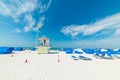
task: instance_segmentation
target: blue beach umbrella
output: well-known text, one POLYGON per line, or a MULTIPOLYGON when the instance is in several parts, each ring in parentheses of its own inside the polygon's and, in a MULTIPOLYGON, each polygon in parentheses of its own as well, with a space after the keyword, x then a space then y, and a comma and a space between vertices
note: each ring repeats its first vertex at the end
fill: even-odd
POLYGON ((96 49, 94 50, 96 54, 102 54, 100 49, 96 49))
POLYGON ((83 54, 83 53, 82 49, 74 49, 74 53, 79 54, 83 54))
POLYGON ((114 50, 115 54, 116 54, 120 55, 120 49, 116 49, 118 50, 114 50))
POLYGON ((13 53, 11 52, 15 49, 12 47, 0 47, 0 54, 6 54, 13 53))
POLYGON ((20 51, 25 50, 21 47, 17 47, 13 50, 16 51, 20 51))
POLYGON ((32 51, 35 51, 37 49, 35 48, 31 48, 32 51))
POLYGON ((71 48, 65 48, 66 55, 67 54, 73 54, 73 49, 71 48))
POLYGON ((94 49, 83 49, 83 51, 87 54, 94 54, 94 49))
POLYGON ((109 50, 105 53, 109 56, 116 54, 116 52, 112 49, 107 49, 109 50))

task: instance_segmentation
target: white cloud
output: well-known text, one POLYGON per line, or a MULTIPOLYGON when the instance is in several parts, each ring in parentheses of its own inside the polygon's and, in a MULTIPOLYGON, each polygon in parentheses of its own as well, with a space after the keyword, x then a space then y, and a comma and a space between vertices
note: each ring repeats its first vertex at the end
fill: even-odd
POLYGON ((52 2, 52 0, 49 0, 49 1, 46 8, 47 10, 49 8, 52 2))
POLYGON ((5 3, 4 5, 4 3, 0 1, 0 14, 6 16, 10 16, 11 15, 11 11, 6 5, 5 3))
POLYGON ((97 34, 95 33, 102 31, 100 32, 105 31, 117 31, 117 29, 120 29, 120 21, 119 23, 120 19, 120 13, 116 14, 115 14, 111 16, 108 16, 102 19, 90 24, 80 25, 72 25, 66 26, 60 31, 62 32, 66 35, 70 35, 75 37, 76 36, 81 33, 81 34, 86 35, 92 35, 97 34))
POLYGON ((42 4, 42 1, 39 6, 40 10, 40 13, 42 13, 49 9, 50 6, 52 2, 52 0, 49 0, 47 4, 42 4))
POLYGON ((24 20, 26 20, 24 21, 28 23, 27 24, 24 28, 24 32, 27 32, 33 29, 35 24, 35 20, 33 19, 31 15, 26 15, 24 20))
POLYGON ((9 16, 15 19, 15 22, 19 16, 25 13, 30 12, 35 10, 36 6, 36 0, 24 0, 26 1, 22 0, 16 0, 18 1, 12 0, 8 0, 8 3, 7 3, 2 0, 1 2, 0 0, 0 14, 4 16, 9 16))
POLYGON ((24 31, 26 32, 31 31, 35 28, 32 27, 37 27, 34 25, 37 25, 39 23, 44 24, 45 18, 46 20, 45 16, 41 16, 38 23, 37 21, 36 23, 35 19, 32 14, 34 10, 35 11, 37 9, 41 10, 40 11, 40 16, 41 14, 43 15, 46 10, 48 10, 51 4, 52 0, 50 0, 46 3, 43 3, 42 0, 1 0, 0 3, 0 15, 8 17, 12 17, 13 18, 15 22, 19 23, 23 23, 23 22, 27 23, 25 27, 24 26, 24 31), (25 20, 23 21, 22 19, 24 18, 25 20))
POLYGON ((115 32, 116 37, 117 36, 120 36, 120 29, 117 29, 115 32))
MULTIPOLYGON (((37 25, 41 24, 43 26, 46 19, 46 18, 43 14, 42 18, 41 16, 37 25)), ((37 27, 36 27, 32 29, 34 30, 32 31, 37 31, 37 27)))
POLYGON ((22 32, 19 28, 15 28, 12 32, 22 33, 20 32, 22 32))
POLYGON ((39 24, 42 24, 43 25, 46 18, 44 15, 39 19, 39 24))
POLYGON ((80 33, 81 37, 84 36, 91 36, 92 39, 76 40, 75 40, 72 42, 67 42, 66 45, 67 43, 70 47, 74 47, 72 46, 76 47, 91 48, 116 48, 120 47, 120 42, 119 44, 120 38, 120 21, 119 23, 120 19, 120 13, 116 14, 113 15, 109 16, 108 16, 95 22, 90 24, 80 25, 72 25, 66 26, 60 31, 62 32, 66 35, 69 35, 73 37, 80 37, 79 35, 80 33), (106 35, 110 35, 109 37, 105 37, 106 35), (101 39, 97 39, 98 36, 101 39))

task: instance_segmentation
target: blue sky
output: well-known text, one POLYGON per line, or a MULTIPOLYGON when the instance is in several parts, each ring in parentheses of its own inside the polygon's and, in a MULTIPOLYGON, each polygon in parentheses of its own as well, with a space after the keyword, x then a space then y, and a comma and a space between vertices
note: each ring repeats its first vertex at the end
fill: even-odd
POLYGON ((120 0, 114 0, 116 1, 110 0, 0 0, 0 46, 16 46, 33 47, 35 46, 36 32, 36 27, 39 23, 40 24, 44 25, 39 29, 39 38, 43 35, 49 38, 50 38, 50 42, 53 48, 54 47, 69 47, 76 48, 74 47, 89 48, 119 48, 120 46, 120 42, 119 44, 120 38, 120 0))

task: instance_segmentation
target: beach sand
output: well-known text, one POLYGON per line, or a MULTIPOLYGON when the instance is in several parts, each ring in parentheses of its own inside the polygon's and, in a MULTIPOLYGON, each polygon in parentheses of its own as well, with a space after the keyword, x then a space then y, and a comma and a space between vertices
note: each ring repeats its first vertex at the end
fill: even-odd
POLYGON ((71 59, 71 55, 62 53, 58 54, 38 54, 34 51, 30 51, 26 50, 28 51, 15 52, 14 54, 0 55, 0 80, 120 80, 120 75, 119 77, 120 71, 120 60, 118 59, 112 60, 100 59, 95 59, 94 57, 92 61, 79 60, 75 60, 71 59))

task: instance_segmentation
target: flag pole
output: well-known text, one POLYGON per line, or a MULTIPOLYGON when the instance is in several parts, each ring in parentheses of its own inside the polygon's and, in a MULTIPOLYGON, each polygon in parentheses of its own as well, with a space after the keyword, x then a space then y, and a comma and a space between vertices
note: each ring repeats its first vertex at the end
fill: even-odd
POLYGON ((37 49, 38 39, 38 26, 37 28, 36 39, 36 47, 37 49))
POLYGON ((38 40, 38 36, 39 28, 43 27, 42 26, 42 24, 38 24, 37 27, 36 39, 36 47, 37 49, 38 40))

